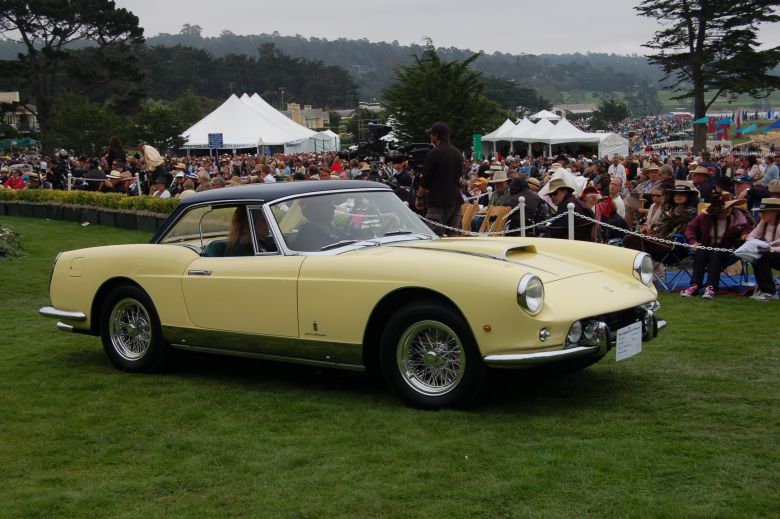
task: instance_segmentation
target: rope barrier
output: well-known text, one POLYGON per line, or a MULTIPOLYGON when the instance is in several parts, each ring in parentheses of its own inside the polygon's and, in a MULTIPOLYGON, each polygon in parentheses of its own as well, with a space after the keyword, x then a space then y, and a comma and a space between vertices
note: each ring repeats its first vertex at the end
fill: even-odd
MULTIPOLYGON (((574 216, 591 222, 597 225, 603 226, 620 232, 626 234, 634 235, 643 239, 674 246, 678 246, 696 250, 704 250, 716 252, 724 252, 733 253, 734 249, 721 248, 690 244, 656 237, 643 234, 639 232, 629 230, 603 222, 579 213, 573 212, 574 216)), ((418 215, 421 220, 431 225, 468 236, 480 236, 484 237, 499 236, 504 236, 515 233, 525 231, 542 226, 546 226, 561 218, 566 217, 570 214, 567 212, 552 217, 546 220, 527 226, 523 226, 513 229, 502 231, 482 233, 470 231, 445 225, 418 215)), ((513 210, 508 213, 507 217, 519 209, 520 206, 516 206, 513 210)))

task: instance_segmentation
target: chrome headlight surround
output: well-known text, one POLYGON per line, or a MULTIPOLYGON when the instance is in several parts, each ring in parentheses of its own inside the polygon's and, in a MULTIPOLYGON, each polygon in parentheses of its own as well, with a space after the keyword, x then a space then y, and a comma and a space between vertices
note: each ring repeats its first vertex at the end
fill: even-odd
POLYGON ((538 276, 531 274, 525 274, 521 279, 518 285, 517 292, 517 300, 519 305, 528 313, 533 316, 537 315, 543 307, 545 295, 543 283, 538 276))
POLYGON ((634 260, 633 269, 634 277, 647 286, 652 285, 654 269, 652 259, 650 255, 646 253, 638 253, 634 260))

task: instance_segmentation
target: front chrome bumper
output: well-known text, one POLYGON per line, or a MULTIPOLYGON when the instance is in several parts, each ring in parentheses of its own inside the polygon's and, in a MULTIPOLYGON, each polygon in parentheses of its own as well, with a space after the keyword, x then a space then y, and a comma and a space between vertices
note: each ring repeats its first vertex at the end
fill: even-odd
MULTIPOLYGON (((561 349, 557 350, 529 353, 507 353, 487 355, 482 359, 486 365, 495 368, 519 368, 550 364, 573 359, 592 356, 601 357, 614 347, 616 343, 617 330, 612 330, 607 322, 600 321, 594 339, 588 344, 582 344, 560 345, 561 349)), ((667 321, 657 317, 656 313, 660 308, 660 303, 655 301, 637 307, 637 320, 642 322, 643 328, 643 342, 651 340, 657 336, 659 332, 667 326, 667 321)))

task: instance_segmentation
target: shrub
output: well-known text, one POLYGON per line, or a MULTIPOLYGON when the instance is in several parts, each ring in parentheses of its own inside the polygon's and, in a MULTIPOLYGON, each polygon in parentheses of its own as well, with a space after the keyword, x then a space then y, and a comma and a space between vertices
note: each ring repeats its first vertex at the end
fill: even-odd
POLYGON ((6 227, 0 227, 0 257, 18 257, 26 255, 26 254, 20 242, 18 233, 16 233, 13 229, 6 227))
POLYGON ((136 211, 147 211, 155 213, 166 214, 171 213, 178 203, 178 198, 162 199, 148 196, 130 197, 116 193, 107 193, 87 191, 69 191, 24 189, 26 190, 0 190, 0 200, 13 200, 33 202, 46 202, 87 206, 114 209, 122 209, 136 211))

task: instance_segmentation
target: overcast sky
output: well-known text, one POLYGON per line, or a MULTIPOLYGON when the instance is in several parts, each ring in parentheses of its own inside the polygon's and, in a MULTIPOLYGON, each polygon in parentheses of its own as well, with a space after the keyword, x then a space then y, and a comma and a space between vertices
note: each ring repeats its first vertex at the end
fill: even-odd
MULTIPOLYGON (((411 0, 348 1, 344 0, 249 1, 245 0, 116 0, 117 5, 131 10, 139 17, 148 37, 162 32, 178 33, 183 24, 201 25, 204 36, 217 36, 224 28, 241 35, 278 32, 283 35, 300 34, 307 37, 365 39, 372 41, 397 41, 402 44, 422 43, 424 36, 430 36, 438 47, 456 47, 477 50, 535 54, 546 53, 601 52, 624 54, 644 54, 641 44, 650 38, 656 27, 653 20, 637 16, 632 8, 640 0, 543 0, 451 0, 447 2, 411 0)), ((780 23, 760 28, 759 39, 764 45, 780 46, 780 23)))

